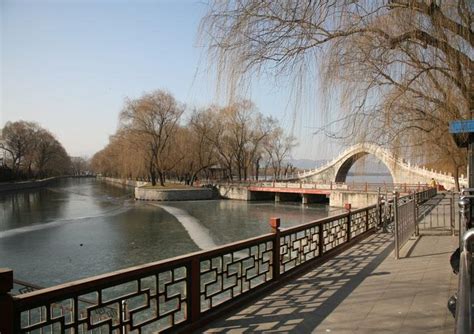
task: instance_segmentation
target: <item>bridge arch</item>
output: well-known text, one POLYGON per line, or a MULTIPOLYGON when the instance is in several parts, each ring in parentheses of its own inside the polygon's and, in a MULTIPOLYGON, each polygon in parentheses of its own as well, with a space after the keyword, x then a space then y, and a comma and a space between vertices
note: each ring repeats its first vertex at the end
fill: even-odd
POLYGON ((368 155, 371 155, 384 164, 390 173, 393 183, 396 183, 396 174, 391 165, 381 154, 378 154, 377 149, 370 149, 373 148, 369 146, 367 147, 356 147, 353 151, 348 153, 339 163, 335 171, 335 182, 342 183, 346 182, 347 176, 352 166, 360 159, 368 155))
MULTIPOLYGON (((443 173, 427 169, 424 167, 412 164, 397 156, 385 148, 372 143, 360 143, 349 147, 332 160, 323 165, 312 170, 300 172, 296 175, 292 176, 291 180, 306 180, 312 182, 344 182, 350 169, 357 160, 369 154, 381 161, 388 169, 392 177, 393 183, 422 184, 426 184, 430 183, 432 179, 449 189, 454 187, 455 183, 452 175, 447 173, 443 173)), ((461 185, 467 186, 467 179, 462 176, 459 181, 461 185)))

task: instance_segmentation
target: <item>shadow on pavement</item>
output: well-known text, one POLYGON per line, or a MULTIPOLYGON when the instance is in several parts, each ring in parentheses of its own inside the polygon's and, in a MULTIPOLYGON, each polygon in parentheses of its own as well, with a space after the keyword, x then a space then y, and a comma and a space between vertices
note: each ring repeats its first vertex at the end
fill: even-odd
POLYGON ((208 333, 245 333, 264 332, 307 333, 313 330, 345 299, 368 277, 372 275, 389 275, 390 271, 372 273, 376 268, 393 250, 393 245, 390 234, 376 234, 359 243, 348 250, 300 277, 291 281, 282 287, 250 305, 237 310, 234 314, 214 322, 198 331, 208 333))

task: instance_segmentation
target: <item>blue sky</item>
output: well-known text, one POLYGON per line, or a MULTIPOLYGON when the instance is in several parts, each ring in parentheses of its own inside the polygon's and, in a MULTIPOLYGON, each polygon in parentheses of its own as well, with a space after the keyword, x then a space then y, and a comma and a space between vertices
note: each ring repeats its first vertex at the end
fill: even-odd
MULTIPOLYGON (((21 119, 38 122, 56 135, 71 155, 91 155, 106 145, 109 136, 115 132, 119 113, 126 97, 134 98, 154 89, 164 89, 170 92, 190 109, 217 102, 215 76, 208 72, 204 49, 197 44, 197 32, 199 23, 207 8, 207 4, 201 1, 183 0, 179 1, 63 0, 48 0, 20 1, 0 0, 0 124, 21 119)), ((293 153, 293 158, 323 159, 335 156, 338 150, 337 145, 312 135, 313 128, 319 126, 324 118, 317 106, 302 108, 289 100, 289 85, 283 81, 276 85, 262 80, 253 82, 249 97, 255 102, 262 113, 278 118, 283 126, 297 137, 300 145, 293 153)))

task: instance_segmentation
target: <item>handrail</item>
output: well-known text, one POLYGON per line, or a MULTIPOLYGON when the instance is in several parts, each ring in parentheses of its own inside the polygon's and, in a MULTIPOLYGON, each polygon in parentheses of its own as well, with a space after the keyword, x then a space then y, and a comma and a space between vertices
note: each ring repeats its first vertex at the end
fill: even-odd
POLYGON ((238 250, 241 248, 254 243, 267 241, 272 239, 273 233, 268 233, 259 236, 246 239, 210 249, 186 254, 171 258, 136 266, 131 267, 112 272, 86 278, 50 287, 32 291, 27 293, 15 296, 15 300, 17 300, 20 307, 26 302, 35 304, 37 298, 41 299, 41 295, 47 293, 54 297, 61 297, 66 296, 79 290, 83 291, 95 290, 104 286, 109 286, 127 279, 133 279, 147 273, 152 273, 159 269, 162 269, 180 264, 184 264, 194 257, 198 257, 206 259, 223 251, 230 252, 238 250))
POLYGON ((463 239, 462 239, 465 232, 470 229, 470 199, 465 196, 461 196, 459 202, 458 201, 459 211, 459 247, 461 250, 463 246, 463 239))
MULTIPOLYGON (((394 183, 380 182, 376 183, 364 182, 350 182, 346 183, 342 182, 332 182, 328 181, 312 182, 307 182, 300 180, 295 180, 295 182, 290 182, 287 180, 279 180, 263 181, 248 180, 244 181, 235 181, 215 184, 218 185, 248 187, 253 191, 259 191, 257 188, 285 189, 285 191, 297 192, 303 189, 313 189, 327 191, 337 190, 340 191, 352 191, 377 192, 379 187, 387 190, 397 190, 403 193, 410 193, 413 191, 423 191, 431 188, 427 184, 419 183, 415 184, 405 183, 394 183)), ((268 189, 260 190, 261 191, 271 191, 268 189)))
POLYGON ((471 291, 472 279, 471 275, 472 255, 471 243, 474 241, 474 229, 470 229, 463 235, 462 242, 462 251, 460 255, 460 264, 459 279, 458 298, 456 304, 456 314, 455 333, 460 334, 472 334, 472 304, 471 291))

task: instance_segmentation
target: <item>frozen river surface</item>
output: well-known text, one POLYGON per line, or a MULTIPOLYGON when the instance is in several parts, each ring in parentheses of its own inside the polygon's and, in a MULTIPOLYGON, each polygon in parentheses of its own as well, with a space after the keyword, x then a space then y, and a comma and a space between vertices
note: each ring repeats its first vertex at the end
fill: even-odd
POLYGON ((281 217, 283 227, 297 225, 333 214, 328 206, 318 204, 306 206, 296 203, 250 202, 226 200, 154 203, 134 201, 129 190, 125 190, 91 179, 64 179, 46 188, 19 192, 14 194, 0 194, 0 266, 14 269, 14 278, 42 286, 49 286, 136 265, 168 258, 237 241, 270 232, 268 221, 270 217, 281 217))

